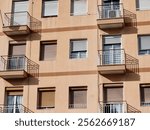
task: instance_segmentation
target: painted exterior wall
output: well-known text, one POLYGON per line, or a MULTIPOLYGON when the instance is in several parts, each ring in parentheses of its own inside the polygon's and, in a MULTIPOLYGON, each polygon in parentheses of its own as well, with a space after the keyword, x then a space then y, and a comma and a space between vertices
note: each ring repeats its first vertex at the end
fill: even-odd
MULTIPOLYGON (((29 13, 35 18, 42 22, 41 33, 32 33, 27 36, 21 36, 9 37, 3 33, 2 23, 0 26, 0 55, 8 55, 8 48, 10 40, 26 40, 26 56, 35 62, 39 65, 39 78, 30 77, 26 79, 21 80, 16 79, 12 80, 4 80, 2 77, 0 80, 1 87, 0 88, 0 104, 5 104, 5 87, 19 86, 23 86, 23 105, 29 108, 34 112, 99 112, 99 101, 103 101, 103 84, 108 83, 123 83, 123 100, 135 108, 143 112, 150 112, 150 108, 140 106, 140 84, 145 83, 150 83, 149 74, 150 76, 150 55, 138 55, 138 41, 137 37, 139 34, 142 35, 150 34, 149 27, 150 29, 150 10, 142 11, 136 11, 136 5, 135 0, 122 0, 123 5, 124 9, 130 11, 136 18, 137 26, 125 26, 121 29, 100 30, 97 25, 97 3, 101 3, 101 1, 93 0, 88 0, 88 8, 87 15, 79 16, 70 16, 70 0, 59 0, 58 17, 51 17, 41 18, 42 3, 41 0, 30 0, 29 13), (122 47, 125 51, 125 53, 133 57, 133 59, 138 60, 138 65, 134 68, 129 65, 129 70, 134 72, 127 72, 123 75, 102 75, 98 73, 97 67, 99 59, 97 50, 102 50, 102 35, 121 35, 122 43, 122 47), (68 106, 69 90, 69 86, 87 86, 87 108, 83 109, 69 109, 68 106), (55 108, 51 109, 37 109, 37 89, 41 87, 56 87, 55 100, 55 108), (87 58, 83 59, 69 59, 69 45, 70 39, 81 39, 86 38, 88 42, 87 49, 88 54, 87 58), (39 61, 40 45, 40 41, 44 41, 47 40, 57 40, 57 53, 56 60, 48 61, 39 61), (133 69, 138 69, 139 72, 135 72, 133 69)), ((5 0, 0 4, 0 8, 3 16, 7 12, 11 12, 12 0, 5 0)))

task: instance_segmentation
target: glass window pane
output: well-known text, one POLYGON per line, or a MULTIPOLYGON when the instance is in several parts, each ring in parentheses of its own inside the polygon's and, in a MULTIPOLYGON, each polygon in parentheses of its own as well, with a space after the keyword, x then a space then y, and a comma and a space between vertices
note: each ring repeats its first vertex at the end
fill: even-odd
POLYGON ((71 0, 71 13, 74 15, 82 15, 87 13, 87 0, 71 0))
POLYGON ((140 50, 145 50, 150 49, 150 36, 139 36, 140 50))
POLYGON ((43 3, 43 16, 54 16, 58 15, 58 0, 44 0, 43 3))
POLYGON ((149 10, 150 8, 149 4, 150 6, 150 0, 136 0, 137 5, 136 3, 137 9, 142 10, 149 10))
POLYGON ((70 58, 86 58, 87 52, 87 40, 71 40, 70 43, 70 58))

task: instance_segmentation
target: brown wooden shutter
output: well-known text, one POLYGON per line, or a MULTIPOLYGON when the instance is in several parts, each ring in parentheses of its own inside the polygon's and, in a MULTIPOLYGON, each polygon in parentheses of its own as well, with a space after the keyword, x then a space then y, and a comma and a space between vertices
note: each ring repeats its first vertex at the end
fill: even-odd
POLYGON ((9 55, 25 55, 26 47, 26 45, 24 44, 10 44, 9 53, 9 55))
POLYGON ((112 87, 107 87, 105 88, 104 89, 104 101, 107 102, 112 102, 123 101, 123 88, 121 87, 114 87, 116 88, 112 87))
POLYGON ((45 45, 44 41, 41 45, 41 55, 40 59, 43 60, 52 60, 56 58, 57 48, 57 44, 55 43, 51 43, 51 41, 48 45, 46 41, 46 44, 45 45))
POLYGON ((45 90, 43 89, 39 91, 39 107, 55 107, 55 90, 46 90, 48 89, 45 90))
POLYGON ((77 91, 73 91, 74 99, 74 104, 86 104, 87 102, 87 91, 85 90, 81 90, 77 91))
POLYGON ((18 95, 22 96, 23 94, 23 87, 6 87, 5 90, 8 96, 9 95, 18 95))
POLYGON ((70 88, 70 104, 74 104, 74 105, 79 104, 83 105, 82 104, 84 105, 87 104, 87 87, 82 87, 84 88, 75 87, 77 88, 70 88))

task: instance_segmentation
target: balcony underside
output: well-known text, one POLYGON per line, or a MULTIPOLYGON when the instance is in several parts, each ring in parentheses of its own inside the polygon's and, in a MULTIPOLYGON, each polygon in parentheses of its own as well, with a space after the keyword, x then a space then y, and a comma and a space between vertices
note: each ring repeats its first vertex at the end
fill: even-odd
POLYGON ((124 24, 124 18, 122 17, 118 18, 114 18, 106 19, 99 19, 97 20, 97 24, 100 29, 108 29, 119 28, 123 28, 124 24))
POLYGON ((10 79, 23 78, 27 78, 28 76, 27 72, 23 70, 8 70, 6 71, 0 71, 0 77, 4 78, 5 79, 10 79))
POLYGON ((30 33, 31 32, 30 28, 26 25, 20 25, 16 26, 17 25, 13 26, 5 26, 3 27, 3 31, 6 35, 10 36, 17 35, 26 35, 30 33))
POLYGON ((107 74, 124 74, 126 71, 126 66, 123 64, 120 64, 116 65, 98 65, 98 69, 99 73, 104 75, 107 74))

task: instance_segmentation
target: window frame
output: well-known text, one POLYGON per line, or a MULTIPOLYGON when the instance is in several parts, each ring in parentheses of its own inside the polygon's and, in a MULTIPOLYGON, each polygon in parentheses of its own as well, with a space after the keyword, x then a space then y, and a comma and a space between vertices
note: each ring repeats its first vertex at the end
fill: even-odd
POLYGON ((87 100, 88 94, 88 87, 86 86, 70 86, 69 88, 68 101, 68 109, 86 109, 87 108, 88 98, 87 100), (85 96, 86 100, 86 101, 85 105, 84 103, 80 104, 74 104, 72 100, 74 100, 71 98, 74 98, 72 94, 72 93, 76 91, 85 91, 86 93, 86 98, 85 96))
POLYGON ((148 9, 149 8, 145 9, 140 9, 140 2, 139 1, 141 0, 137 0, 135 1, 136 5, 136 11, 149 11, 150 9, 150 8, 148 9))
POLYGON ((150 106, 150 101, 148 102, 143 101, 143 98, 145 98, 144 93, 144 88, 149 88, 150 90, 150 83, 146 83, 144 84, 140 84, 140 106, 144 107, 149 106, 150 106))
POLYGON ((86 9, 84 10, 87 10, 83 13, 84 12, 80 13, 77 13, 79 14, 74 13, 72 7, 73 9, 73 3, 71 3, 75 1, 76 0, 71 0, 70 5, 70 16, 84 16, 88 14, 88 0, 86 0, 86 6, 85 4, 86 9))
POLYGON ((81 39, 70 39, 70 44, 69 42, 70 46, 69 55, 69 59, 84 59, 88 58, 88 39, 87 38, 83 38, 81 39), (86 49, 84 50, 73 51, 73 42, 75 41, 86 41, 86 49), (75 53, 79 56, 75 57, 72 56, 74 52, 75 53), (85 53, 85 57, 80 56, 82 55, 80 54, 85 53))
POLYGON ((46 1, 52 1, 50 0, 42 0, 42 8, 41 17, 44 18, 54 17, 58 17, 59 9, 59 0, 52 0, 54 1, 58 1, 57 8, 57 16, 56 14, 52 15, 44 15, 44 10, 45 10, 44 6, 45 8, 44 3, 46 1))
POLYGON ((40 44, 40 48, 39 53, 40 51, 39 56, 39 61, 50 61, 55 61, 57 57, 57 40, 49 40, 45 41, 41 41, 40 44), (56 45, 56 53, 55 58, 49 59, 47 59, 45 60, 44 56, 44 52, 45 52, 43 48, 44 48, 44 45, 56 45))
POLYGON ((150 38, 150 35, 138 35, 137 40, 138 38, 138 55, 142 55, 140 56, 144 55, 142 56, 146 55, 150 55, 150 49, 141 50, 141 42, 140 37, 145 37, 149 36, 150 38), (145 51, 147 53, 142 53, 139 51, 143 51, 144 52, 145 51))
POLYGON ((37 91, 37 109, 54 109, 55 108, 55 104, 56 98, 55 99, 56 93, 56 88, 54 87, 41 87, 43 88, 38 88, 37 91), (41 93, 43 92, 54 92, 54 106, 42 106, 41 104, 42 100, 41 102, 42 98, 41 100, 41 93))

